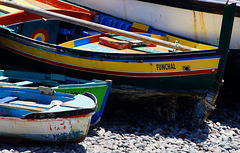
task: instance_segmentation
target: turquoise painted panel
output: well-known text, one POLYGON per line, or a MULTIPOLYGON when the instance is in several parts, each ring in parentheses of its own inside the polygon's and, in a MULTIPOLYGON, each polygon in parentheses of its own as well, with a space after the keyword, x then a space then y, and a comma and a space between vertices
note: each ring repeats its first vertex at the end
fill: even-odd
POLYGON ((90 50, 98 52, 105 52, 112 53, 110 52, 115 53, 117 52, 118 53, 122 53, 122 52, 114 50, 99 46, 92 44, 85 44, 87 45, 78 46, 80 47, 75 47, 75 49, 79 48, 83 49, 90 50))
POLYGON ((45 79, 45 74, 33 72, 29 72, 25 73, 27 72, 18 71, 14 71, 8 70, 9 71, 5 71, 4 70, 3 75, 13 79, 16 78, 22 78, 22 80, 35 79, 45 80, 46 78, 45 79))
POLYGON ((66 104, 78 107, 81 107, 79 106, 86 108, 90 108, 95 106, 95 102, 90 98, 81 94, 79 94, 75 96, 76 100, 77 98, 78 100, 69 101, 64 104, 66 104))
POLYGON ((0 16, 5 15, 3 14, 7 14, 5 13, 0 11, 0 16))
POLYGON ((66 81, 66 75, 55 74, 51 74, 51 78, 52 80, 61 81, 66 81))
POLYGON ((122 36, 116 35, 111 35, 111 37, 116 39, 124 41, 131 40, 137 40, 135 39, 134 39, 122 36))
POLYGON ((161 51, 148 47, 134 47, 133 49, 146 52, 149 53, 163 53, 165 52, 161 51))

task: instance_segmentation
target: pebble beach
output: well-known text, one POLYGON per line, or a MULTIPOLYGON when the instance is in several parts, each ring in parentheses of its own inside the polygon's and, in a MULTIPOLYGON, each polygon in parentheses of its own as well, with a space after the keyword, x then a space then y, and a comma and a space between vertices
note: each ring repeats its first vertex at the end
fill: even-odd
POLYGON ((151 110, 153 106, 149 103, 139 102, 141 103, 115 103, 110 99, 107 104, 101 121, 97 125, 90 127, 89 132, 85 140, 80 143, 53 143, 31 142, 22 142, 18 144, 4 143, 0 143, 0 149, 2 153, 15 152, 28 153, 63 152, 69 153, 74 152, 82 153, 87 152, 87 153, 98 152, 100 153, 105 152, 110 152, 114 153, 121 152, 148 152, 171 153, 169 152, 178 153, 220 153, 225 152, 236 153, 240 153, 240 127, 239 123, 240 119, 240 103, 238 99, 233 99, 236 101, 232 103, 232 99, 224 98, 220 100, 219 99, 217 108, 211 114, 204 124, 197 128, 193 129, 189 129, 181 124, 182 123, 177 121, 173 125, 165 122, 159 121, 155 112, 151 110))

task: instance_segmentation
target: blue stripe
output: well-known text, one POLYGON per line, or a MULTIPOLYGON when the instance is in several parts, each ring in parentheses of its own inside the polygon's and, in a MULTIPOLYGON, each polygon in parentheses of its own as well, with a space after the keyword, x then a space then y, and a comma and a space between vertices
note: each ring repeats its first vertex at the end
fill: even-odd
POLYGON ((74 47, 77 47, 83 45, 91 43, 90 42, 90 37, 82 39, 81 39, 74 41, 74 47))

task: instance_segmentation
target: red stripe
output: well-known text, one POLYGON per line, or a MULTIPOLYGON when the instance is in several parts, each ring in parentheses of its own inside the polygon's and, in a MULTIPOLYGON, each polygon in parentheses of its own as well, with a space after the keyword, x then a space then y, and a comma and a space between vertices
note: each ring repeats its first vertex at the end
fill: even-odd
POLYGON ((121 50, 124 49, 130 48, 132 45, 133 44, 127 43, 120 43, 112 41, 110 41, 103 39, 100 38, 99 40, 99 44, 102 44, 113 48, 121 50))
MULTIPOLYGON (((99 41, 99 37, 105 35, 103 34, 98 34, 96 35, 87 37, 85 38, 90 38, 90 43, 98 42, 99 41)), ((80 38, 79 40, 81 40, 80 38)), ((83 39, 84 39, 84 38, 83 37, 83 39)))
POLYGON ((158 73, 154 73, 148 72, 150 73, 136 72, 120 72, 103 70, 88 68, 71 65, 57 62, 42 58, 37 57, 14 49, 1 45, 0 46, 1 46, 11 51, 26 57, 39 61, 50 64, 60 66, 58 67, 63 67, 71 69, 83 71, 87 72, 91 72, 95 73, 113 75, 117 76, 136 77, 161 77, 178 76, 193 75, 206 74, 217 73, 218 68, 214 68, 214 72, 212 68, 211 69, 199 70, 187 72, 174 72, 158 73))
POLYGON ((141 32, 146 33, 148 31, 144 30, 138 28, 132 27, 131 30, 131 32, 141 32))
POLYGON ((43 34, 45 38, 44 41, 44 42, 48 42, 49 36, 48 31, 45 29, 41 28, 36 30, 31 34, 30 38, 34 39, 35 36, 39 33, 43 34))
POLYGON ((79 115, 71 116, 63 117, 49 118, 35 119, 27 119, 15 117, 0 117, 0 120, 11 120, 15 121, 20 120, 27 121, 36 122, 34 121, 38 122, 40 120, 49 120, 47 119, 51 120, 56 119, 56 120, 68 118, 85 118, 89 116, 89 114, 81 114, 83 115, 79 115))

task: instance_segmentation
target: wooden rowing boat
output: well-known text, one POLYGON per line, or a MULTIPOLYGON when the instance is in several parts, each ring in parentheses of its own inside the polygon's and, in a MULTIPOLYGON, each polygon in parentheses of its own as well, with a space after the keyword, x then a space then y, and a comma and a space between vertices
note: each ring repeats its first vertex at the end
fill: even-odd
MULTIPOLYGON (((160 30, 166 31, 173 34, 179 35, 203 42, 214 44, 217 44, 219 37, 221 18, 223 8, 226 4, 226 2, 216 1, 207 1, 195 0, 186 2, 181 0, 165 0, 161 1, 145 0, 138 1, 134 0, 120 1, 121 0, 113 1, 105 0, 101 1, 89 0, 87 2, 83 1, 66 0, 65 1, 59 0, 37 0, 33 1, 29 0, 24 0, 29 3, 41 6, 44 4, 53 7, 77 11, 82 11, 96 13, 94 20, 94 22, 105 25, 110 26, 128 31, 135 31, 160 35, 160 30), (161 13, 161 18, 155 15, 153 19, 150 14, 161 13), (108 5, 115 6, 119 6, 112 10, 108 9, 108 5), (143 6, 148 8, 143 11, 139 8, 143 6), (159 8, 157 12, 154 12, 154 8, 159 8), (121 6, 125 4, 126 8, 121 6), (104 14, 106 13, 110 13, 112 15, 104 14), (89 11, 86 7, 91 8, 89 11), (184 18, 184 22, 180 21, 184 18), (86 6, 85 9, 81 6, 86 6), (153 20, 157 22, 156 24, 153 20), (98 12, 100 11, 105 13, 98 12)), ((240 32, 238 26, 239 22, 239 5, 238 3, 233 30, 233 34, 230 45, 230 50, 228 54, 228 59, 224 76, 224 88, 222 88, 224 93, 231 91, 231 93, 237 95, 237 90, 233 90, 240 85, 239 79, 240 75, 239 55, 239 50, 238 33, 240 32)), ((232 4, 232 1, 228 2, 232 4)))
POLYGON ((80 142, 84 140, 88 132, 91 118, 97 108, 96 99, 93 95, 89 93, 76 95, 72 95, 63 93, 58 93, 49 88, 43 87, 36 88, 16 87, 8 87, 0 87, 0 120, 1 124, 0 129, 0 137, 3 138, 4 137, 14 139, 41 141, 62 142, 80 142))
POLYGON ((109 93, 111 87, 112 81, 108 80, 104 81, 98 80, 90 80, 92 81, 87 80, 69 77, 65 75, 51 73, 51 74, 32 72, 23 71, 9 70, 0 70, 0 86, 12 86, 33 87, 44 86, 49 87, 58 92, 70 93, 75 95, 84 93, 85 92, 89 92, 93 94, 96 98, 98 107, 91 120, 91 125, 93 125, 97 124, 100 120, 102 116, 107 100, 109 93))
MULTIPOLYGON (((82 20, 60 14, 63 10, 51 10, 51 12, 37 9, 32 10, 31 8, 15 4, 2 0, 2 4, 12 6, 29 11, 30 13, 23 12, 2 16, 0 18, 0 23, 3 25, 0 30, 0 34, 1 46, 5 51, 14 53, 19 59, 33 63, 37 65, 39 69, 48 70, 52 72, 62 73, 66 73, 70 75, 79 76, 87 78, 110 79, 114 81, 113 88, 143 90, 147 92, 153 90, 172 97, 178 97, 185 96, 194 97, 196 101, 196 108, 193 114, 192 126, 200 125, 215 107, 215 103, 223 75, 227 58, 227 54, 231 36, 231 32, 235 5, 231 5, 225 8, 227 10, 223 18, 222 31, 220 38, 219 47, 215 46, 203 44, 196 42, 189 43, 187 40, 173 37, 169 40, 167 34, 155 35, 139 34, 118 30, 101 25, 101 26, 82 20), (80 27, 81 25, 109 32, 114 34, 100 33, 87 28, 80 27), (87 33, 91 35, 87 37, 81 37, 87 33), (158 37, 159 39, 150 38, 149 36, 158 37), (50 19, 45 17, 51 17, 56 19, 50 19), (92 36, 92 32, 98 34, 92 36), (34 13, 41 14, 36 16, 34 13), (9 20, 10 18, 18 20, 9 20), (144 40, 145 42, 137 40, 144 40)), ((68 15, 74 16, 74 12, 68 11, 68 15)))
MULTIPOLYGON (((239 57, 240 45, 239 39, 240 27, 240 2, 232 0, 227 1, 209 0, 193 0, 189 1, 183 0, 100 0, 64 0, 64 2, 99 11, 131 22, 135 22, 150 26, 155 29, 164 31, 197 41, 213 44, 217 44, 219 40, 219 36, 221 28, 221 24, 223 9, 227 2, 230 4, 235 2, 237 3, 237 7, 230 46, 230 50, 228 56, 228 61, 226 66, 226 70, 224 78, 224 90, 229 91, 238 95, 238 93, 235 89, 240 85, 239 79, 240 75, 240 66, 239 62, 240 56, 239 57), (114 9, 108 9, 113 7, 114 5, 114 9)), ((142 28, 146 31, 151 33, 151 28, 142 28)), ((41 1, 43 0, 36 0, 41 1)))

